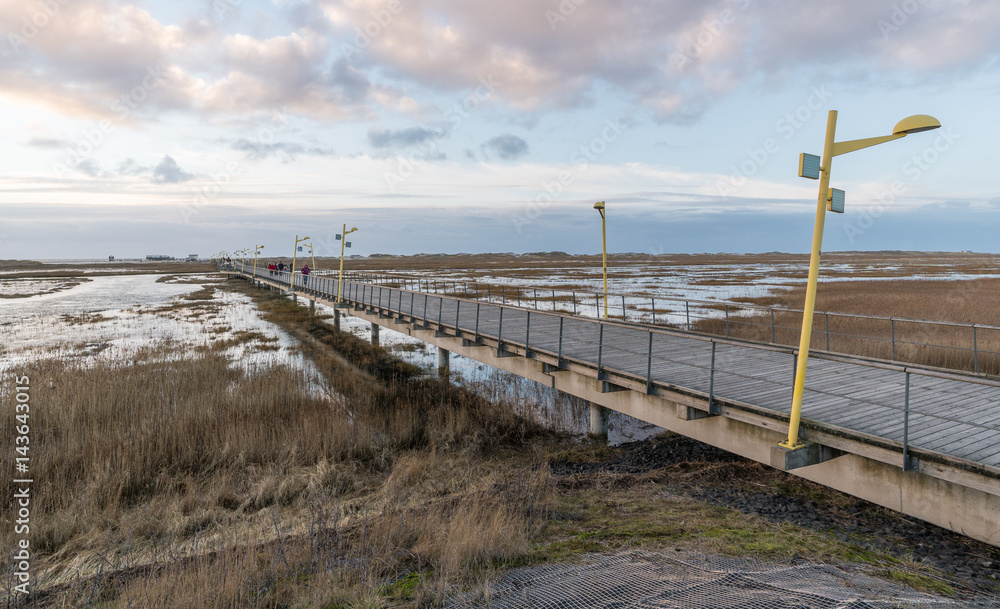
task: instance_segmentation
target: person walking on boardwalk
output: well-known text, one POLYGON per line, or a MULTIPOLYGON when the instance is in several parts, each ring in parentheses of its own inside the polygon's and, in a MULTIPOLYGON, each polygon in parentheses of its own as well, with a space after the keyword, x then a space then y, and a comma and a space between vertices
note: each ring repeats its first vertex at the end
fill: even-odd
POLYGON ((301 272, 303 277, 303 286, 307 286, 308 277, 310 273, 310 269, 309 269, 308 265, 303 265, 301 272))

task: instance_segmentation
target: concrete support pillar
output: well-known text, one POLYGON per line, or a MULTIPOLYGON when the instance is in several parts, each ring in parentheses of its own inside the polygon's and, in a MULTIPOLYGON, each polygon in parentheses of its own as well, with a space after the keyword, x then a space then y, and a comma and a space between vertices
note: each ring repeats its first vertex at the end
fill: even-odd
POLYGON ((439 377, 447 379, 450 372, 450 351, 447 350, 441 347, 437 347, 437 368, 439 377))
POLYGON ((315 300, 310 300, 309 308, 310 310, 310 316, 314 316, 315 314, 315 300))
POLYGON ((293 292, 292 294, 293 298, 293 302, 296 302, 297 304, 297 294, 293 292))
POLYGON ((340 331, 340 313, 339 309, 334 309, 334 327, 336 331, 340 331))
POLYGON ((595 403, 590 403, 590 435, 594 437, 602 437, 606 439, 608 434, 608 417, 609 413, 608 409, 595 403))
POLYGON ((371 344, 377 346, 379 345, 379 340, 380 326, 372 322, 371 327, 371 344))

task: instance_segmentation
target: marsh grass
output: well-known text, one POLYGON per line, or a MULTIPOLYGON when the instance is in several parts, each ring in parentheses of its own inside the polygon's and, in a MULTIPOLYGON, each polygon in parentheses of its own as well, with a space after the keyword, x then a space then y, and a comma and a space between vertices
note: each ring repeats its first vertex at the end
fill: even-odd
MULTIPOLYGON (((31 538, 37 585, 45 591, 32 597, 35 606, 150 606, 199 607, 217 597, 216 607, 275 607, 298 603, 340 607, 385 598, 379 590, 409 573, 419 573, 421 584, 406 594, 422 598, 442 594, 450 583, 523 553, 544 519, 551 486, 546 468, 533 457, 511 449, 540 435, 540 429, 502 404, 493 404, 467 390, 424 377, 419 370, 348 334, 336 333, 289 300, 261 298, 263 316, 282 321, 284 328, 302 340, 301 348, 323 376, 319 386, 301 370, 275 364, 245 374, 214 350, 170 361, 93 362, 85 368, 50 359, 23 368, 32 384, 32 474, 35 480, 31 538), (508 466, 499 472, 488 464, 502 453, 508 466)), ((10 484, 0 490, 6 520, 14 503, 10 484)), ((0 444, 13 447, 12 426, 2 426, 0 444)), ((11 548, 13 531, 5 527, 0 543, 11 548)), ((150 349, 162 355, 183 344, 150 349)), ((3 574, 8 592, 11 573, 3 574)), ((13 380, 4 376, 3 392, 13 380)))

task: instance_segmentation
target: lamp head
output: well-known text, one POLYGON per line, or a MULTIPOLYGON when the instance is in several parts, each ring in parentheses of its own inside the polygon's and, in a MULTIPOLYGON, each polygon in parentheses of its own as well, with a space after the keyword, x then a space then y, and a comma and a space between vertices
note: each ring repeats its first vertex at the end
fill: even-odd
POLYGON ((601 201, 594 204, 594 209, 603 210, 605 209, 605 201, 601 201))
POLYGON ((928 115, 914 115, 904 119, 897 123, 893 130, 893 135, 916 133, 935 129, 941 127, 940 121, 928 115))
POLYGON ((349 232, 354 232, 358 230, 358 228, 356 227, 352 227, 349 232))

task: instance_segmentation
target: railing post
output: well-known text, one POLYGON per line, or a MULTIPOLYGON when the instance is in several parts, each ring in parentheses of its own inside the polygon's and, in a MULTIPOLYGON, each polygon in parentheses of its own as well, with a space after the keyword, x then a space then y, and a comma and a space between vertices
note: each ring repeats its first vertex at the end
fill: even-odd
POLYGON ((974 368, 974 372, 978 373, 978 345, 977 328, 975 324, 973 324, 973 336, 974 368))
POLYGON ((424 323, 423 324, 426 329, 428 322, 427 315, 428 301, 429 295, 425 291, 425 298, 422 318, 424 323))
POLYGON ((656 317, 655 302, 655 298, 651 298, 651 304, 652 320, 652 324, 656 326, 656 317))
POLYGON ((521 305, 521 297, 520 290, 518 286, 515 286, 516 298, 517 306, 520 307, 521 305))
POLYGON ((830 352, 830 342, 829 319, 829 312, 824 313, 825 320, 826 346, 826 350, 830 352))
POLYGON ((553 312, 556 312, 557 310, 556 295, 554 289, 552 292, 552 298, 553 312))
POLYGON ((530 357, 530 310, 527 310, 526 326, 525 341, 525 358, 530 357))
POLYGON ((572 301, 573 313, 575 315, 577 315, 577 306, 575 296, 575 291, 571 291, 571 297, 572 301))
POLYGON ((415 291, 411 291, 411 296, 410 309, 409 313, 411 322, 413 321, 414 317, 414 305, 415 291))
POLYGON ((457 337, 459 335, 460 313, 460 306, 461 300, 456 300, 456 308, 455 327, 455 331, 457 337))
POLYGON ((651 376, 651 362, 653 339, 653 332, 649 331, 648 347, 647 356, 647 373, 646 394, 649 395, 652 393, 651 376))
POLYGON ((691 331, 690 315, 689 305, 689 301, 685 299, 686 327, 687 331, 691 331))
POLYGON ((623 321, 627 321, 626 316, 626 305, 625 298, 624 294, 621 296, 623 312, 623 321))
POLYGON ((505 293, 505 286, 501 285, 501 304, 502 306, 506 304, 505 293))
POLYGON ((729 319, 729 308, 727 303, 725 306, 726 336, 728 337, 730 336, 729 319))
POLYGON ((771 342, 772 344, 776 343, 775 324, 775 315, 773 307, 770 308, 771 326, 771 342))
POLYGON ((538 305, 537 288, 533 288, 534 303, 534 307, 537 311, 538 305))
POLYGON ((712 339, 710 377, 709 400, 709 414, 715 414, 714 397, 714 381, 716 357, 716 342, 712 339))
POLYGON ((475 342, 479 343, 479 329, 480 313, 480 309, 481 303, 477 301, 476 306, 476 317, 474 334, 474 338, 475 342))
POLYGON ((442 331, 443 306, 443 296, 439 296, 439 315, 437 323, 438 325, 437 331, 440 332, 442 331))
POLYGON ((557 358, 557 366, 562 369, 563 366, 562 358, 563 336, 563 332, 564 318, 560 316, 559 319, 559 340, 557 358))
POLYGON ((603 348, 603 342, 604 324, 599 322, 599 346, 597 368, 597 379, 600 380, 602 379, 602 374, 601 370, 602 366, 603 348))
POLYGON ((903 445, 903 472, 912 470, 909 458, 908 439, 909 407, 910 385, 910 373, 907 369, 905 372, 905 387, 904 410, 904 422, 903 445))
POLYGON ((894 318, 890 316, 891 334, 891 342, 892 356, 891 358, 894 362, 896 359, 896 352, 895 329, 894 318))
POLYGON ((500 310, 499 323, 498 327, 497 348, 498 354, 502 349, 502 328, 504 308, 501 305, 500 310))

